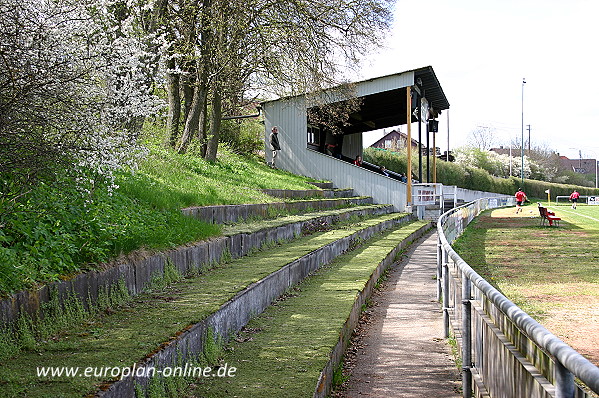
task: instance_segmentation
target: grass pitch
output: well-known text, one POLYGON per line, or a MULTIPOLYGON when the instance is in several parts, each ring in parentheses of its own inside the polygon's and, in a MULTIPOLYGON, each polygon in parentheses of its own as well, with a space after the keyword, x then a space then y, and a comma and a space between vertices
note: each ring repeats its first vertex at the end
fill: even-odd
POLYGON ((463 236, 459 238, 454 247, 466 262, 525 311, 551 331, 593 362, 599 366, 599 348, 596 343, 599 339, 599 206, 578 205, 576 211, 569 206, 548 206, 562 220, 559 227, 541 226, 539 214, 536 204, 530 204, 517 216, 514 208, 504 208, 485 212, 469 225, 463 236))

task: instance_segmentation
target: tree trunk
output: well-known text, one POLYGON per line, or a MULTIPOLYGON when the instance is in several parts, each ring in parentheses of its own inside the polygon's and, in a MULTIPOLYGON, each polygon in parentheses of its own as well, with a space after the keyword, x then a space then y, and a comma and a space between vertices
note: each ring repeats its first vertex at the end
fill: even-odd
MULTIPOLYGON (((181 111, 181 106, 180 89, 179 85, 180 75, 168 71, 167 76, 167 85, 168 105, 169 109, 167 123, 167 127, 169 134, 169 144, 172 148, 176 147, 177 140, 179 136, 179 130, 181 111)), ((176 65, 175 64, 174 58, 168 61, 168 69, 173 71, 176 65)))
POLYGON ((185 126, 180 140, 177 149, 178 153, 185 153, 193 137, 195 132, 198 130, 199 126, 200 109, 202 108, 202 96, 201 89, 198 85, 194 88, 194 92, 192 104, 189 113, 185 122, 185 126))
POLYGON ((210 130, 208 138, 207 149, 205 159, 209 161, 215 161, 217 154, 219 139, 221 123, 222 111, 222 100, 220 90, 216 89, 213 95, 212 104, 211 121, 210 126, 210 130))
POLYGON ((185 153, 196 132, 197 132, 201 143, 204 136, 205 126, 205 119, 207 96, 206 77, 200 76, 193 90, 193 98, 189 112, 187 116, 183 133, 177 149, 178 153, 185 153))
POLYGON ((186 63, 185 69, 187 73, 183 74, 181 77, 181 90, 180 94, 183 98, 183 120, 187 120, 191 107, 193 101, 194 89, 194 85, 197 79, 197 72, 194 66, 189 64, 193 63, 186 63))

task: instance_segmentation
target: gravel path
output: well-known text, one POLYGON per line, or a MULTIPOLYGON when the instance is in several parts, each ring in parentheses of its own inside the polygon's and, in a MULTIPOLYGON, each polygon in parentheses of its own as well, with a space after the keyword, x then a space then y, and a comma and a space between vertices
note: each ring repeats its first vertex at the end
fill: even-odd
POLYGON ((346 357, 348 379, 334 397, 460 397, 460 373, 455 365, 450 347, 443 337, 443 327, 441 305, 436 299, 436 252, 437 236, 435 232, 413 245, 406 258, 392 270, 382 288, 373 296, 372 305, 365 313, 346 357))

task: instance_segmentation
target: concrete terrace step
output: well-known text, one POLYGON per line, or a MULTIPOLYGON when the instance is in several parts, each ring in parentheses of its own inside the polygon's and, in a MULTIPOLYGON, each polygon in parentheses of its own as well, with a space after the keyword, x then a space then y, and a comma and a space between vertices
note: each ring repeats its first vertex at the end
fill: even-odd
POLYGON ((360 205, 372 204, 374 200, 370 197, 353 197, 351 198, 339 198, 315 199, 287 202, 281 202, 254 204, 228 205, 205 206, 191 207, 182 209, 182 213, 188 216, 194 217, 209 223, 222 224, 241 222, 250 218, 271 218, 281 212, 302 212, 328 209, 360 205))
POLYGON ((82 369, 88 366, 115 367, 128 367, 135 363, 140 367, 154 367, 158 369, 183 361, 193 360, 202 350, 206 333, 209 328, 219 335, 225 336, 240 329, 253 316, 259 313, 291 286, 301 281, 307 275, 354 246, 358 242, 380 232, 408 222, 410 217, 400 214, 386 214, 326 232, 319 232, 240 259, 230 261, 198 276, 185 279, 162 291, 140 295, 124 308, 112 309, 112 313, 85 325, 66 331, 56 338, 40 343, 35 350, 22 352, 0 367, 0 396, 82 396, 101 386, 99 395, 106 397, 126 397, 135 396, 136 385, 147 387, 148 378, 130 376, 117 381, 110 377, 72 378, 37 377, 36 366, 74 366, 82 369))
POLYGON ((101 291, 113 289, 122 279, 130 295, 138 295, 149 285, 153 276, 163 275, 166 263, 170 261, 181 273, 200 272, 212 264, 220 261, 224 253, 230 254, 232 258, 238 258, 254 250, 260 249, 265 243, 294 239, 304 232, 325 227, 329 227, 353 217, 367 217, 391 213, 393 209, 391 205, 366 205, 283 217, 249 223, 225 226, 223 230, 223 236, 179 247, 179 248, 144 257, 130 256, 117 264, 98 271, 92 271, 76 275, 70 279, 50 284, 34 290, 25 290, 14 294, 0 302, 0 324, 11 324, 16 321, 22 311, 35 316, 46 302, 50 302, 50 290, 56 290, 61 304, 70 296, 78 297, 85 306, 90 301, 95 304, 101 291))
POLYGON ((348 198, 354 196, 353 189, 349 188, 347 189, 323 189, 301 190, 272 189, 263 189, 262 192, 268 195, 281 198, 300 198, 321 197, 328 198, 341 197, 348 198))
POLYGON ((259 316, 249 322, 247 326, 229 346, 222 361, 236 368, 236 378, 194 380, 195 387, 189 396, 220 397, 225 390, 228 396, 277 397, 326 397, 330 392, 334 372, 338 366, 360 315, 362 309, 382 273, 395 262, 399 251, 432 228, 430 223, 415 222, 374 237, 356 249, 340 256, 308 278, 259 316))
POLYGON ((331 182, 308 182, 308 184, 313 185, 322 189, 332 189, 334 188, 334 184, 331 182))

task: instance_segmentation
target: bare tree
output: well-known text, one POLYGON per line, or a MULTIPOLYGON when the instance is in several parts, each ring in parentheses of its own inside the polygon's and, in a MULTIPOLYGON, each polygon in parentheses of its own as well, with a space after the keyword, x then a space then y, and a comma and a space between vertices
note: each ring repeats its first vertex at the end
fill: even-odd
POLYGON ((485 126, 478 126, 475 130, 470 133, 468 137, 469 146, 471 146, 483 150, 488 150, 494 146, 496 142, 495 131, 493 128, 485 126))

